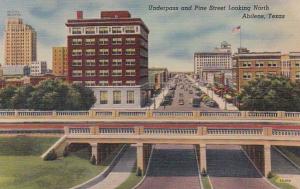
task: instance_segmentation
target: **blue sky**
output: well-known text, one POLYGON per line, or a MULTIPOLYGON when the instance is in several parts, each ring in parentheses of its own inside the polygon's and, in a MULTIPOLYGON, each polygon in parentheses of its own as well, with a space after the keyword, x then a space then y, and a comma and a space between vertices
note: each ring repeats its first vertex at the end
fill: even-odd
POLYGON ((3 34, 5 25, 6 15, 8 10, 16 10, 20 11, 25 22, 33 26, 36 30, 38 34, 38 59, 47 61, 51 67, 51 47, 56 46, 66 46, 66 30, 65 23, 67 19, 75 17, 75 10, 84 10, 84 17, 99 17, 100 10, 126 10, 130 11, 132 16, 142 18, 150 30, 149 43, 149 66, 152 67, 156 66, 167 67, 172 70, 179 71, 193 71, 193 55, 195 51, 209 51, 220 44, 220 42, 225 40, 232 44, 235 51, 239 44, 239 35, 231 33, 233 28, 241 24, 242 28, 242 44, 251 50, 256 51, 300 51, 300 5, 298 0, 206 0, 135 0, 30 0, 0 0, 0 63, 3 63, 3 34), (151 5, 158 6, 182 6, 199 5, 203 6, 216 5, 222 6, 231 4, 232 6, 237 5, 252 5, 256 4, 263 5, 268 4, 271 10, 259 12, 259 11, 248 13, 264 13, 285 14, 287 18, 280 20, 273 20, 241 19, 242 14, 246 11, 220 11, 216 12, 190 11, 177 11, 173 12, 157 11, 149 11, 147 6, 151 5))

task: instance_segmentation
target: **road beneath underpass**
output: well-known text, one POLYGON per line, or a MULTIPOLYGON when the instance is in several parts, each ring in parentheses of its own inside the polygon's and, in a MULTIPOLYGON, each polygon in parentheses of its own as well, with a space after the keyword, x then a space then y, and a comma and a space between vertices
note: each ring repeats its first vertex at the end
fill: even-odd
POLYGON ((198 174, 197 162, 195 153, 193 145, 156 145, 153 152, 152 158, 147 176, 142 184, 138 189, 186 189, 184 188, 193 189, 201 189, 198 174))
POLYGON ((214 189, 276 189, 264 179, 246 156, 239 146, 223 145, 209 145, 207 151, 207 160, 208 172, 214 189))

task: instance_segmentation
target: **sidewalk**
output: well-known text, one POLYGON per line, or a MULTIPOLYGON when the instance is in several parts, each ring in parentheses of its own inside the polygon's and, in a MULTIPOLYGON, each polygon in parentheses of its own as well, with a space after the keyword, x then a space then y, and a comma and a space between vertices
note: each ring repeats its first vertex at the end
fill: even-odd
POLYGON ((238 108, 232 104, 227 102, 223 99, 217 95, 211 90, 210 91, 207 87, 203 86, 200 86, 199 83, 197 83, 194 79, 189 76, 187 76, 190 80, 196 84, 196 86, 197 86, 205 93, 215 101, 216 101, 216 102, 219 106, 219 108, 223 110, 236 111, 238 110, 238 108))
POLYGON ((151 103, 150 109, 157 109, 160 105, 160 104, 163 100, 164 96, 166 96, 169 90, 168 88, 164 88, 162 92, 156 97, 155 96, 155 100, 153 100, 152 105, 151 103))
POLYGON ((98 183, 93 186, 88 188, 89 189, 113 189, 117 187, 125 181, 126 181, 129 176, 130 176, 131 172, 134 167, 136 160, 136 147, 131 145, 126 151, 123 155, 119 161, 106 178, 102 181, 98 183))

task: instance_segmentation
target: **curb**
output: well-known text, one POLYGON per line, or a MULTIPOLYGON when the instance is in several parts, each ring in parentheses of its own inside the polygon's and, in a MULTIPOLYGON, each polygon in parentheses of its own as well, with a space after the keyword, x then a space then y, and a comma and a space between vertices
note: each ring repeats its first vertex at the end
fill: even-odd
POLYGON ((78 185, 71 188, 69 189, 85 189, 90 187, 103 180, 104 180, 114 167, 117 163, 118 161, 121 157, 128 147, 128 145, 123 145, 122 147, 117 154, 113 159, 107 168, 106 168, 98 175, 81 184, 78 185))
POLYGON ((197 164, 198 175, 201 189, 204 189, 204 186, 203 186, 201 173, 199 169, 199 162, 197 154, 196 148, 194 145, 194 150, 196 158, 197 164))
POLYGON ((140 182, 135 185, 132 189, 137 189, 144 181, 148 173, 148 172, 150 165, 150 164, 152 157, 154 149, 154 147, 152 147, 151 151, 151 155, 150 155, 148 163, 146 172, 145 173, 145 174, 140 182))

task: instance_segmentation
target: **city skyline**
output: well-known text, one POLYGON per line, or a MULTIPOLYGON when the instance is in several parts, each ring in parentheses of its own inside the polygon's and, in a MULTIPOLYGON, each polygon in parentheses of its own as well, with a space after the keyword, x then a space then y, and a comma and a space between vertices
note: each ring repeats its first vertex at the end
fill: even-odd
MULTIPOLYGON (((65 24, 68 19, 74 18, 74 14, 76 10, 84 10, 84 17, 99 17, 100 11, 107 10, 126 10, 130 11, 133 17, 141 17, 150 29, 149 58, 149 67, 167 67, 172 71, 193 71, 193 56, 194 52, 203 51, 210 51, 224 40, 228 41, 232 45, 234 52, 239 45, 239 34, 232 34, 232 29, 241 24, 242 30, 242 45, 253 51, 300 51, 300 47, 296 44, 300 43, 300 37, 296 34, 300 32, 300 28, 294 27, 300 20, 300 15, 297 14, 297 7, 299 7, 296 0, 291 0, 287 1, 283 8, 281 0, 274 1, 270 6, 271 12, 282 14, 287 14, 286 18, 281 20, 271 20, 241 19, 242 11, 229 12, 229 11, 222 12, 180 11, 170 12, 160 11, 152 11, 148 10, 148 5, 159 5, 163 6, 168 5, 163 1, 133 1, 129 2, 117 1, 107 3, 105 0, 99 1, 90 0, 82 2, 78 0, 74 1, 52 1, 34 0, 27 2, 23 2, 19 0, 10 1, 6 0, 0 2, 1 7, 0 18, 0 59, 0 63, 4 64, 4 33, 5 21, 7 17, 7 11, 12 10, 16 10, 20 12, 25 23, 30 25, 37 31, 38 43, 38 60, 47 60, 49 67, 52 67, 52 46, 66 46, 66 36, 67 34, 65 24)), ((183 2, 175 1, 169 2, 168 6, 185 6, 198 4, 204 6, 208 6, 211 4, 222 5, 222 2, 214 1, 187 1, 183 2)), ((237 4, 233 1, 226 1, 226 4, 237 4)), ((252 5, 260 1, 252 1, 252 5)))

